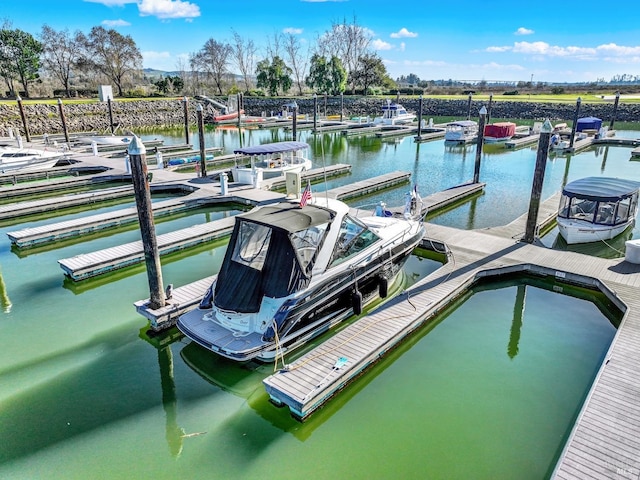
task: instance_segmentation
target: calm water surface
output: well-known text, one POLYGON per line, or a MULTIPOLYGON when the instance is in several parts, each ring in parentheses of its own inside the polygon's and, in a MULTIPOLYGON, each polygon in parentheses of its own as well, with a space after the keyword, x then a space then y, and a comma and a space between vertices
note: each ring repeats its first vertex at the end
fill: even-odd
MULTIPOLYGON (((502 284, 480 289, 373 369, 303 425, 291 419, 286 410, 269 405, 260 380, 272 372, 272 366, 237 366, 218 358, 172 333, 150 340, 144 333, 146 325, 131 304, 149 295, 144 267, 133 267, 99 279, 76 283, 65 280, 56 260, 140 239, 135 228, 126 228, 34 250, 12 250, 5 232, 86 214, 59 212, 54 219, 29 218, 0 225, 0 339, 0 478, 252 478, 277 477, 290 478, 542 478, 547 475, 616 330, 606 316, 592 301, 560 294, 543 285, 502 284)), ((347 138, 333 133, 316 139, 303 130, 299 138, 312 144, 314 159, 332 163, 352 163, 353 174, 330 181, 328 188, 397 169, 414 173, 423 196, 471 179, 476 147, 450 151, 439 141, 417 145, 409 138, 393 143, 371 138, 347 138)), ((526 212, 536 151, 528 149, 507 152, 484 152, 481 179, 488 184, 484 195, 432 221, 467 229, 504 224, 526 212)), ((640 180, 639 163, 629 161, 629 148, 613 147, 548 160, 543 199, 552 194, 566 181, 588 175, 622 176, 640 180)), ((226 239, 162 259, 164 282, 182 285, 216 272, 223 258, 226 239)), ((159 219, 159 234, 238 212, 208 209, 159 219)), ((405 270, 410 282, 439 267, 438 261, 412 256, 405 270)), ((286 131, 245 131, 244 144, 288 139, 286 131)), ((212 143, 231 151, 241 142, 235 130, 211 133, 212 143)), ((408 186, 363 199, 360 204, 383 200, 398 206, 408 186)), ((130 206, 127 202, 101 207, 96 212, 130 206)))

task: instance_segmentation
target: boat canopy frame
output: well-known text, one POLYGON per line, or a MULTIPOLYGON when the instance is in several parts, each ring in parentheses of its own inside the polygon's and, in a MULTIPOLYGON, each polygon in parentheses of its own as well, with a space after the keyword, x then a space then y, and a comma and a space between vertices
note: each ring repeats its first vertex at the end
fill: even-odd
POLYGON ((307 149, 310 147, 307 143, 295 141, 285 141, 281 142, 270 143, 246 147, 244 147, 234 150, 234 154, 239 154, 251 156, 276 154, 292 152, 307 149))

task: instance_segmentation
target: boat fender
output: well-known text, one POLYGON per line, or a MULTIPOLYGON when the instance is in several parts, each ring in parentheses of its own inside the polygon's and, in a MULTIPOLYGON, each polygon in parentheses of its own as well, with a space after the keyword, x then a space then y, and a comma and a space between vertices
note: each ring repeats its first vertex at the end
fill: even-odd
POLYGON ((379 294, 380 298, 386 298, 388 294, 388 285, 389 281, 387 277, 383 276, 379 276, 379 294))
POLYGON ((357 290, 355 290, 352 294, 352 303, 353 311, 355 315, 360 315, 362 312, 362 293, 357 290))

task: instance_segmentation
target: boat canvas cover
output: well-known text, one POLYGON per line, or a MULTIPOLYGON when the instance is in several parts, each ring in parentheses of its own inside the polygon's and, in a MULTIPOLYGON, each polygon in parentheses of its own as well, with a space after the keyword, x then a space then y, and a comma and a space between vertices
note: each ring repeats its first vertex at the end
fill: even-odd
POLYGON ((308 143, 293 141, 285 141, 283 142, 269 143, 265 144, 241 148, 234 150, 234 154, 255 155, 264 155, 282 153, 301 150, 309 147, 308 143))
POLYGON ((599 130, 602 125, 602 120, 598 118, 594 117, 585 117, 577 120, 576 131, 580 132, 586 130, 599 130))
POLYGON ((312 261, 303 267, 299 260, 289 235, 315 226, 330 224, 334 216, 334 212, 311 205, 302 208, 296 203, 282 203, 265 207, 237 216, 235 225, 216 284, 214 299, 215 305, 222 310, 245 313, 259 312, 263 295, 273 298, 282 298, 306 287, 311 279, 312 261))
POLYGON ((490 124, 486 126, 484 131, 484 135, 497 138, 503 138, 512 136, 515 134, 516 124, 509 122, 497 122, 499 123, 490 124))
POLYGON ((591 200, 605 202, 614 202, 624 198, 632 196, 640 187, 640 182, 624 179, 609 177, 586 177, 568 183, 564 188, 562 194, 568 197, 576 197, 591 200))

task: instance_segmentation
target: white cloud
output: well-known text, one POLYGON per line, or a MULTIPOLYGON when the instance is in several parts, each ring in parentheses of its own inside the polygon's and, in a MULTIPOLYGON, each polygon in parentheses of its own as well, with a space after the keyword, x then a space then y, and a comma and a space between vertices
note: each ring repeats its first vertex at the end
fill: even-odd
POLYGON ((166 59, 171 57, 170 53, 166 51, 161 52, 153 51, 143 51, 141 53, 143 57, 145 63, 150 61, 161 60, 166 60, 166 59))
POLYGON ((413 32, 408 31, 407 29, 403 27, 397 32, 391 33, 390 36, 392 38, 413 38, 418 37, 418 34, 413 32))
POLYGON ((401 42, 400 45, 400 51, 404 52, 406 47, 406 46, 405 42, 401 42))
POLYGON ((376 39, 371 42, 372 46, 375 50, 390 50, 394 47, 392 45, 380 39, 376 39))
POLYGON ((160 19, 183 18, 191 19, 200 16, 200 9, 196 4, 180 0, 140 0, 138 4, 139 11, 141 16, 155 16, 160 19))
POLYGON ((486 51, 492 53, 499 52, 503 52, 512 50, 512 47, 510 46, 492 46, 486 48, 486 51))
POLYGON ((399 30, 389 35, 392 38, 414 38, 418 36, 418 34, 410 31, 403 27, 399 30))
POLYGON ((303 29, 301 28, 287 27, 282 30, 284 34, 299 35, 303 33, 303 29))
POLYGON ((107 27, 113 28, 116 27, 120 27, 129 26, 132 24, 131 23, 121 19, 116 19, 118 20, 105 20, 101 22, 101 24, 107 27))
POLYGON ((530 35, 534 33, 534 31, 533 30, 522 27, 521 27, 516 30, 515 35, 530 35))

